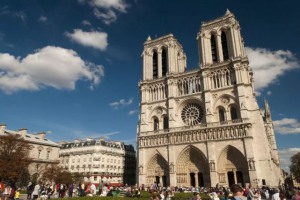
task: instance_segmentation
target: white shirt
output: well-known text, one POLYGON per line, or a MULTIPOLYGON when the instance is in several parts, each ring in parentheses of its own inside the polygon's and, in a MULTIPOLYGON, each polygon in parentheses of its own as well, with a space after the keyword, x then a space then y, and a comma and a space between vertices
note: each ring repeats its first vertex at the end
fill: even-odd
POLYGON ((91 186, 92 194, 95 195, 96 195, 96 187, 93 183, 91 186))
POLYGON ((272 195, 272 200, 280 200, 279 193, 276 193, 272 195))
POLYGON ((38 184, 36 185, 35 185, 32 195, 39 195, 40 185, 38 184))

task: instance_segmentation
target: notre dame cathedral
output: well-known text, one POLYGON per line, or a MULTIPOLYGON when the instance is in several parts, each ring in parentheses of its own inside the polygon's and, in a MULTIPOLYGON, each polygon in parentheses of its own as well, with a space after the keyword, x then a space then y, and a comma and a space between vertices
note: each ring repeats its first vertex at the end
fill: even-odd
POLYGON ((229 186, 235 183, 239 183, 244 186, 248 184, 263 186, 277 186, 282 183, 282 178, 270 109, 266 100, 264 110, 260 110, 256 98, 253 87, 253 73, 245 51, 239 23, 231 12, 227 10, 224 16, 207 22, 203 22, 197 37, 200 64, 199 68, 191 71, 186 71, 186 56, 181 45, 171 33, 167 35, 154 39, 149 38, 145 41, 142 55, 143 61, 143 78, 139 84, 140 92, 140 116, 137 135, 138 145, 138 184, 150 185, 156 182, 163 186, 202 186, 206 187, 215 186, 229 186))

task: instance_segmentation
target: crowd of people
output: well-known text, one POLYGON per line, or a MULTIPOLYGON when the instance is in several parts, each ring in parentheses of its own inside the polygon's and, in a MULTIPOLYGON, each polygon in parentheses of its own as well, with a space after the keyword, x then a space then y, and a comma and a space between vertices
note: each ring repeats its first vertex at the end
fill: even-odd
MULTIPOLYGON (((96 186, 95 184, 88 182, 76 184, 42 184, 41 182, 33 183, 29 183, 26 188, 27 192, 27 200, 33 200, 40 199, 44 200, 52 198, 59 198, 79 196, 112 196, 120 193, 121 190, 125 197, 135 197, 139 198, 141 195, 141 191, 148 191, 151 197, 150 200, 171 200, 174 196, 175 193, 186 192, 193 193, 191 200, 201 200, 201 194, 207 194, 211 200, 300 200, 299 188, 295 188, 291 189, 287 188, 252 187, 251 184, 244 188, 237 184, 232 185, 230 188, 220 187, 209 188, 199 187, 162 187, 158 184, 154 183, 151 187, 146 187, 142 186, 138 187, 137 185, 132 187, 126 185, 122 187, 113 187, 100 181, 96 186)), ((4 184, 2 180, 0 183, 0 200, 16 200, 20 199, 20 193, 21 189, 12 184, 4 184)))

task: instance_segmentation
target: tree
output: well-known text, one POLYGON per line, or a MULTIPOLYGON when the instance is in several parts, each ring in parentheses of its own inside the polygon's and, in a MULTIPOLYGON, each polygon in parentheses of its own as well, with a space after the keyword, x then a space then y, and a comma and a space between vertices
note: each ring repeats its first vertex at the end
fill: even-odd
POLYGON ((19 135, 9 134, 11 135, 6 135, 0 136, 0 177, 6 181, 10 181, 14 183, 21 180, 21 179, 28 167, 32 160, 29 156, 30 150, 32 149, 32 145, 31 145, 19 135))
POLYGON ((298 153, 292 156, 291 159, 290 171, 293 176, 296 180, 300 181, 300 152, 298 152, 298 153))
POLYGON ((71 172, 68 171, 63 169, 63 168, 58 166, 57 164, 52 164, 54 165, 51 165, 45 169, 42 175, 42 177, 41 179, 45 181, 51 181, 51 182, 67 184, 73 183, 72 175, 71 172))

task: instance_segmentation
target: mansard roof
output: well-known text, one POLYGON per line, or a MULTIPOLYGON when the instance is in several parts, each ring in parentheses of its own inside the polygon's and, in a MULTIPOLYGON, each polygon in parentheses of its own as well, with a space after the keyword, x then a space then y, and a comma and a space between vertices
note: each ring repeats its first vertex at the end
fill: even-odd
POLYGON ((85 140, 77 140, 70 142, 62 142, 61 145, 61 149, 66 149, 83 147, 90 146, 103 146, 118 149, 124 149, 127 151, 134 151, 134 147, 131 145, 127 145, 123 143, 125 142, 111 141, 106 141, 102 138, 98 139, 91 139, 89 138, 85 140))
POLYGON ((6 129, 5 128, 3 133, 7 135, 18 135, 22 137, 25 140, 33 144, 39 144, 49 146, 60 147, 60 145, 53 141, 49 139, 40 137, 39 136, 38 134, 46 134, 44 133, 25 133, 24 135, 19 132, 20 131, 15 131, 6 129))

